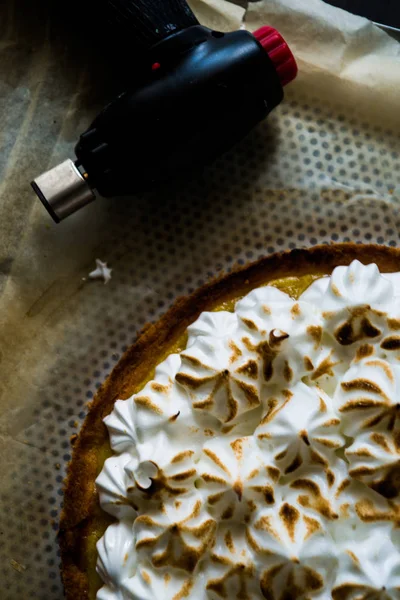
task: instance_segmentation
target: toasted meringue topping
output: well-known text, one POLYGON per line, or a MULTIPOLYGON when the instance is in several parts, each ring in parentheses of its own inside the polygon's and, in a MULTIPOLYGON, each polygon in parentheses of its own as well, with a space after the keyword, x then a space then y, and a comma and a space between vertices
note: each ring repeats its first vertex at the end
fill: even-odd
POLYGON ((256 566, 246 535, 246 526, 227 524, 219 526, 216 543, 209 557, 203 564, 204 571, 208 574, 204 598, 239 598, 248 599, 260 597, 260 586, 257 576, 256 566))
POLYGON ((117 401, 111 414, 105 418, 114 455, 107 460, 96 482, 102 508, 117 519, 98 543, 98 572, 104 583, 97 595, 98 600, 312 600, 400 600, 400 301, 400 274, 381 275, 376 267, 355 261, 350 266, 336 268, 330 277, 318 279, 296 300, 270 285, 254 290, 237 303, 234 312, 205 312, 189 327, 187 347, 179 354, 172 354, 156 368, 154 378, 129 400, 117 401))
POLYGON ((124 581, 134 575, 137 563, 137 556, 134 550, 134 538, 132 532, 132 521, 126 520, 113 524, 109 526, 104 535, 97 544, 98 559, 97 564, 97 570, 105 585, 98 593, 97 597, 101 600, 118 600, 123 598, 121 591, 121 587, 124 581))
POLYGON ((179 501, 171 501, 164 504, 162 510, 149 511, 145 514, 141 515, 135 520, 134 529, 136 536, 136 550, 138 555, 148 559, 155 568, 167 567, 174 567, 192 573, 206 552, 214 545, 217 522, 204 510, 204 504, 200 495, 195 492, 184 497, 179 501))
POLYGON ((268 403, 269 407, 262 419, 254 434, 261 447, 266 447, 273 453, 277 466, 286 474, 291 473, 304 464, 319 464, 328 467, 333 458, 334 451, 344 446, 345 442, 339 431, 340 421, 333 410, 331 399, 320 389, 316 387, 312 388, 299 381, 293 388, 284 391, 279 395, 269 398, 268 403))
POLYGON ((235 422, 240 416, 260 406, 261 364, 260 356, 256 352, 248 353, 242 339, 246 335, 235 314, 220 312, 204 313, 190 330, 188 346, 181 354, 182 364, 176 376, 176 381, 186 389, 191 399, 193 408, 211 415, 224 424, 235 422), (198 332, 197 336, 192 335, 194 331, 198 332), (209 333, 214 329, 215 334, 209 333))
POLYGON ((104 467, 96 480, 96 484, 100 499, 100 503, 103 509, 110 514, 118 519, 133 518, 136 516, 137 506, 129 496, 128 492, 129 484, 129 480, 125 468, 132 459, 128 453, 124 453, 120 455, 111 457, 105 461, 104 467))
POLYGON ((218 520, 246 521, 258 504, 274 505, 276 500, 275 486, 280 476, 280 472, 274 464, 273 457, 268 451, 262 451, 252 436, 247 438, 233 438, 215 439, 204 445, 198 469, 201 480, 198 487, 206 497, 209 511, 218 520))
POLYGON ((256 560, 261 577, 260 582, 262 597, 282 600, 286 597, 299 598, 307 598, 311 595, 322 598, 333 582, 337 568, 337 559, 335 545, 323 523, 317 518, 306 515, 296 506, 284 501, 280 506, 273 509, 260 509, 250 527, 248 536, 249 544, 256 556, 256 560))
POLYGON ((398 600, 400 596, 400 553, 391 540, 390 536, 380 527, 369 527, 364 530, 364 539, 349 539, 340 546, 339 567, 338 572, 332 593, 333 600, 354 600, 358 599, 371 600, 398 600))
POLYGON ((330 278, 320 280, 311 285, 301 296, 301 300, 315 304, 320 306, 324 323, 324 329, 331 334, 338 345, 345 348, 355 344, 374 343, 381 341, 388 332, 388 319, 391 312, 394 317, 397 313, 395 305, 395 290, 391 282, 379 273, 377 266, 373 264, 365 266, 356 260, 348 267, 337 267, 330 278))
POLYGON ((350 493, 352 482, 345 462, 338 458, 332 458, 327 469, 319 465, 311 466, 307 464, 293 473, 287 478, 286 483, 280 490, 283 499, 300 507, 305 514, 316 515, 328 522, 348 518, 354 497, 350 493))
POLYGON ((261 357, 263 380, 271 384, 284 381, 289 385, 293 385, 305 375, 312 375, 319 363, 319 358, 322 348, 321 344, 323 331, 321 315, 318 309, 310 304, 290 299, 287 295, 272 287, 267 286, 252 292, 237 303, 235 311, 245 329, 242 341, 246 344, 248 351, 253 351, 261 357))
POLYGON ((122 453, 126 451, 135 451, 137 441, 136 420, 136 414, 135 405, 132 399, 128 400, 118 400, 115 404, 113 410, 104 420, 109 432, 111 448, 117 453, 122 453))
POLYGON ((392 432, 399 429, 400 405, 400 365, 392 365, 386 361, 372 356, 354 363, 346 373, 337 389, 334 399, 335 404, 339 412, 345 433, 352 436, 360 432, 378 428, 392 432))
MULTIPOLYGON (((195 581, 193 577, 184 571, 177 569, 167 568, 169 569, 156 569, 150 564, 141 562, 135 574, 132 578, 124 580, 121 585, 121 600, 152 600, 156 599, 165 600, 193 600, 196 598, 202 598, 205 596, 199 595, 195 596, 195 581)), ((108 596, 103 600, 114 600, 113 597, 108 596)))
POLYGON ((378 492, 383 496, 387 498, 395 498, 399 496, 400 492, 400 429, 393 435, 388 432, 373 431, 359 435, 346 451, 346 456, 350 463, 349 470, 349 475, 365 483, 378 492))

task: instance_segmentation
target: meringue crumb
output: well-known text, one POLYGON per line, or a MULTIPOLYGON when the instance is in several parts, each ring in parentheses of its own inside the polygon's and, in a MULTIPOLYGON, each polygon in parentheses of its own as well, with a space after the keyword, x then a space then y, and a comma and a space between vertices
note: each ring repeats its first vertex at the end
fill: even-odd
POLYGON ((111 279, 112 269, 108 268, 107 263, 103 262, 99 259, 96 259, 96 269, 88 274, 89 279, 103 279, 106 285, 111 279))
POLYGON ((13 569, 20 573, 22 573, 28 568, 24 565, 23 565, 12 559, 10 561, 10 565, 11 565, 13 569))

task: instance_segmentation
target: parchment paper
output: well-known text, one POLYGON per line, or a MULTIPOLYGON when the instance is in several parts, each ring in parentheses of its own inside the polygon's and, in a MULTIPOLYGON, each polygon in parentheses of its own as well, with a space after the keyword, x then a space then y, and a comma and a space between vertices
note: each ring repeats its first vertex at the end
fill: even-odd
POLYGON ((398 91, 400 87, 400 45, 370 23, 315 0, 262 0, 246 8, 221 0, 192 0, 191 4, 203 23, 226 31, 244 26, 252 30, 267 22, 281 30, 299 60, 300 76, 287 90, 285 102, 239 146, 190 182, 181 182, 135 199, 99 200, 60 225, 54 225, 30 190, 29 181, 48 167, 73 154, 74 143, 118 83, 115 70, 105 63, 105 48, 92 45, 72 17, 61 24, 53 14, 50 2, 29 3, 23 0, 0 5, 0 547, 0 597, 4 600, 27 598, 61 600, 62 593, 58 570, 56 531, 62 497, 62 482, 70 452, 70 437, 78 432, 89 400, 144 323, 158 317, 178 295, 191 291, 217 272, 277 250, 324 242, 353 240, 397 245, 399 240, 400 161, 398 91), (109 285, 86 280, 98 257, 114 269, 109 285))

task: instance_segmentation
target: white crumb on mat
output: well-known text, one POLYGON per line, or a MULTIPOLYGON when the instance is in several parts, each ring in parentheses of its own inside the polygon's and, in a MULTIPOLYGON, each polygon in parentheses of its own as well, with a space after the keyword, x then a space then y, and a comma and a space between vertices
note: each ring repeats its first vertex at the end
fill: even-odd
POLYGON ((93 271, 89 273, 89 278, 92 279, 102 279, 104 280, 104 284, 107 284, 111 279, 111 277, 112 269, 111 269, 107 267, 107 263, 103 262, 99 259, 96 259, 96 269, 93 271))

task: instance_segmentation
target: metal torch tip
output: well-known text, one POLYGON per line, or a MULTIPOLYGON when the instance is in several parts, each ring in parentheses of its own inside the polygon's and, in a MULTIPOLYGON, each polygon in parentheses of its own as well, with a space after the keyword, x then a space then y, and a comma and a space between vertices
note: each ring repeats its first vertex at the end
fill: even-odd
POLYGON ((95 199, 95 195, 85 179, 72 160, 68 159, 67 160, 34 179, 31 184, 35 192, 55 222, 58 223, 88 204, 95 199))

